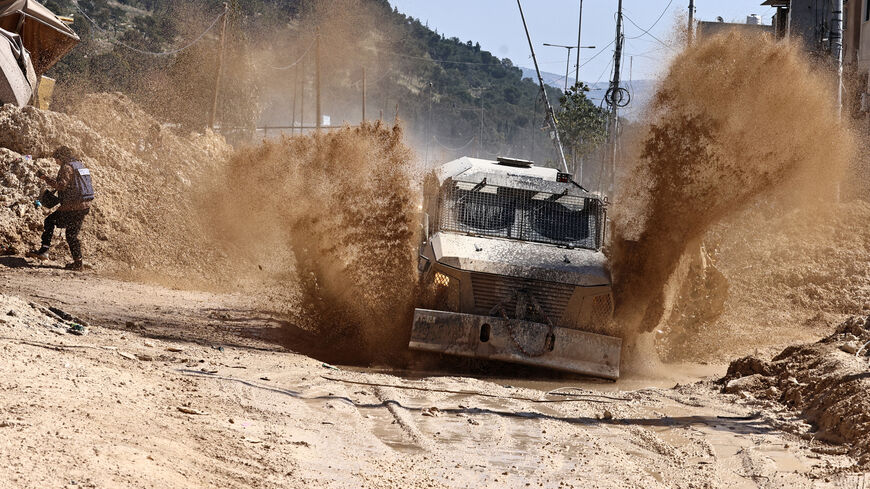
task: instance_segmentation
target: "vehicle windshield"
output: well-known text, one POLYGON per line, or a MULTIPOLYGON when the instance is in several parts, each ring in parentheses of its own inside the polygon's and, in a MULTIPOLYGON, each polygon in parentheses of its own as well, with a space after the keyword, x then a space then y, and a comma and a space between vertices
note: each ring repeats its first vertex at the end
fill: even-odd
POLYGON ((604 217, 604 208, 599 199, 524 190, 480 184, 476 185, 457 182, 447 184, 441 193, 440 204, 439 228, 443 230, 576 247, 600 249, 602 238, 602 224, 604 217))

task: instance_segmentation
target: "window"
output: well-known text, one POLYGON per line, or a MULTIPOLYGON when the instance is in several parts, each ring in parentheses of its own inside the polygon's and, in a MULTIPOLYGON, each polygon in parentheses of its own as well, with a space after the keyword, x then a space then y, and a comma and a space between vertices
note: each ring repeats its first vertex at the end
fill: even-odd
POLYGON ((865 0, 864 15, 864 21, 870 21, 870 0, 865 0))
POLYGON ((489 236, 591 249, 600 248, 603 235, 604 207, 598 199, 589 197, 558 194, 490 185, 461 182, 450 182, 442 191, 439 216, 439 229, 482 236, 489 236))

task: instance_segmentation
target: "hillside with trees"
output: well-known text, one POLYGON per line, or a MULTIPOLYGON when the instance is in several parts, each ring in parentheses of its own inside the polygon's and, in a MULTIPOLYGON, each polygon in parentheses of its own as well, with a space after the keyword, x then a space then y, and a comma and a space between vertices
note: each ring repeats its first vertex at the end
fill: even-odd
MULTIPOLYGON (((231 0, 226 32, 226 48, 216 123, 235 141, 254 136, 257 126, 315 125, 315 56, 319 46, 323 114, 329 115, 333 124, 357 124, 362 118, 363 69, 366 77, 366 118, 392 121, 396 114, 405 124, 410 141, 432 162, 462 154, 490 157, 501 155, 530 158, 543 163, 556 159, 545 125, 545 113, 538 85, 507 59, 499 59, 473 40, 451 39, 390 6, 388 0, 343 0, 323 2, 312 0, 231 0)), ((73 26, 83 42, 48 74, 59 80, 58 104, 73 103, 83 92, 118 91, 126 93, 160 119, 191 129, 206 127, 217 70, 222 2, 214 0, 78 0, 49 0, 44 3, 58 13, 75 17, 73 26)), ((562 91, 548 86, 550 100, 558 105, 562 91)))

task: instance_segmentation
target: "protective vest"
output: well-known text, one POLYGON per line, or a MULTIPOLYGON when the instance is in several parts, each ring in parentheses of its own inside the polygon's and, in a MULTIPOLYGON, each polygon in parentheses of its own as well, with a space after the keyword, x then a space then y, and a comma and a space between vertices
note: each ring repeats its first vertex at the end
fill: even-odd
POLYGON ((77 203, 94 200, 95 194, 90 172, 80 161, 74 161, 67 164, 73 168, 73 179, 63 192, 61 198, 64 203, 77 203))

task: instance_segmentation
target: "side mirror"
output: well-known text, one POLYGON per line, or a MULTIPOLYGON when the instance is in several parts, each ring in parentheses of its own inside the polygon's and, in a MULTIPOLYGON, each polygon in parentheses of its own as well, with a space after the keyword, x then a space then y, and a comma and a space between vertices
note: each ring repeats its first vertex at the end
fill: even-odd
POLYGON ((418 256, 418 271, 421 273, 425 273, 428 269, 430 266, 430 259, 425 256, 421 254, 419 255, 418 256))
POLYGON ((429 241, 429 217, 428 213, 424 213, 423 215, 422 222, 423 234, 422 234, 424 239, 423 242, 426 243, 429 241))

